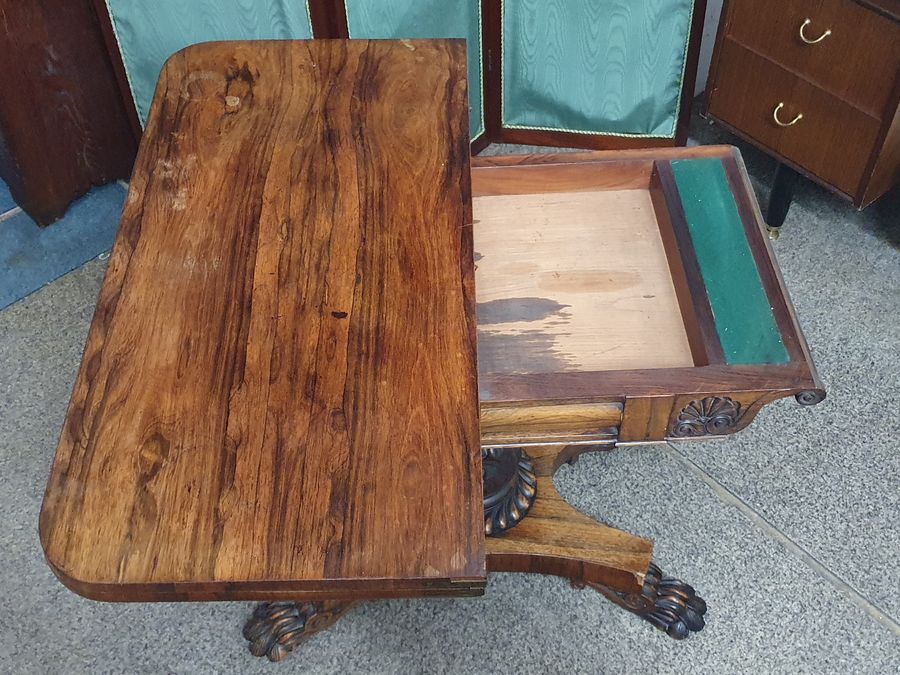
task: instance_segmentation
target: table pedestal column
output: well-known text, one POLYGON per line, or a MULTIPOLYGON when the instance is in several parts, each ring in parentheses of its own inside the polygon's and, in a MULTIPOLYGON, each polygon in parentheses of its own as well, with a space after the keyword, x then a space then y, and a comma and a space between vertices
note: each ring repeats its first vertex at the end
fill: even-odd
MULTIPOLYGON (((612 445, 591 446, 559 446, 484 448, 482 452, 484 471, 484 507, 487 567, 489 572, 508 572, 549 574, 569 579, 574 588, 592 588, 617 605, 635 614, 676 640, 703 629, 707 605, 690 585, 664 574, 651 560, 652 542, 596 521, 568 504, 553 485, 553 475, 561 464, 574 462, 583 452, 612 450, 612 445)), ((284 659, 298 644, 310 636, 329 627, 358 602, 347 601, 321 601, 317 602, 273 602, 260 604, 243 629, 252 654, 278 661, 284 659)))

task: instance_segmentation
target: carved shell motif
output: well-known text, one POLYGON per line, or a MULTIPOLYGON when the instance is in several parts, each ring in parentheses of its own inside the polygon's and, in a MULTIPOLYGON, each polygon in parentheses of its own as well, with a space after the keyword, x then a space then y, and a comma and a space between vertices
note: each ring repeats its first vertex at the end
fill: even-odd
POLYGON ((690 402, 679 415, 675 423, 672 434, 676 437, 695 437, 709 435, 719 435, 727 433, 736 426, 742 414, 741 404, 727 397, 712 396, 690 402))

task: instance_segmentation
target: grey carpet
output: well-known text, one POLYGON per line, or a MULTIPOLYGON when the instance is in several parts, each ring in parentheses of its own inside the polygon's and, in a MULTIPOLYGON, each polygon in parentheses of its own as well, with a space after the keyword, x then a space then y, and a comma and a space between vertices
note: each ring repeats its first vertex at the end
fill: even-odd
MULTIPOLYGON (((43 563, 36 528, 41 496, 104 269, 103 261, 92 261, 0 313, 0 497, 5 527, 0 530, 0 668, 5 672, 291 672, 514 673, 518 672, 661 673, 900 673, 900 576, 896 562, 900 538, 898 438, 900 434, 900 199, 896 193, 863 214, 811 184, 804 183, 775 249, 830 396, 825 404, 806 410, 788 400, 765 409, 749 429, 725 442, 625 449, 607 456, 590 456, 561 471, 556 482, 565 496, 588 514, 656 540, 656 557, 666 570, 690 580, 709 601, 708 629, 684 642, 675 643, 590 591, 574 591, 562 579, 496 574, 482 599, 379 602, 361 607, 280 666, 249 657, 239 633, 250 603, 117 605, 85 601, 63 588, 43 563)), ((771 176, 772 161, 749 148, 744 152, 752 173, 765 182, 771 176)), ((732 139, 698 124, 695 134, 704 142, 732 139)))

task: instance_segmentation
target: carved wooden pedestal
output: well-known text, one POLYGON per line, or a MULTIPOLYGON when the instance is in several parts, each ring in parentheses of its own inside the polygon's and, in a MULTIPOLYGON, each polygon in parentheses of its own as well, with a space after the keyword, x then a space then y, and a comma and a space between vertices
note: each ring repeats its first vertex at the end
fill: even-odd
MULTIPOLYGON (((487 562, 489 571, 548 574, 568 578, 575 588, 592 588, 614 603, 642 618, 674 639, 681 639, 703 629, 706 604, 690 585, 665 575, 651 560, 652 542, 600 523, 570 506, 554 488, 552 476, 563 463, 571 463, 583 452, 612 450, 612 445, 544 446, 532 448, 484 448, 482 452, 484 471, 484 504, 487 562)), ((330 626, 355 604, 328 601, 312 603, 281 602, 260 604, 243 629, 252 654, 282 661, 303 639, 330 626)))

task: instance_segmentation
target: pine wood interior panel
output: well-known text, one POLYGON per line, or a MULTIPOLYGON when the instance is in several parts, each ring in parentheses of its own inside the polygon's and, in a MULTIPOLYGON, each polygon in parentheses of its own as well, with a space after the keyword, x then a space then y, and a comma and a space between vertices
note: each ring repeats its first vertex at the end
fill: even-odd
POLYGON ((486 580, 475 355, 474 276, 469 205, 469 158, 464 41, 358 41, 206 43, 183 51, 168 60, 150 117, 49 482, 39 524, 48 563, 66 585, 85 596, 107 600, 178 600, 351 598, 481 594, 486 580))
POLYGON ((560 166, 475 169, 473 173, 473 204, 479 337, 479 373, 510 374, 669 368, 695 365, 648 186, 649 164, 633 164, 609 168, 560 166), (518 172, 536 189, 533 194, 521 194, 518 172), (542 168, 545 178, 540 189, 542 168))

